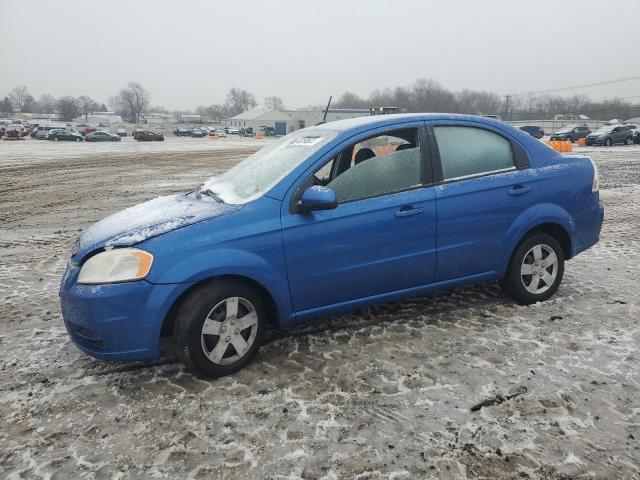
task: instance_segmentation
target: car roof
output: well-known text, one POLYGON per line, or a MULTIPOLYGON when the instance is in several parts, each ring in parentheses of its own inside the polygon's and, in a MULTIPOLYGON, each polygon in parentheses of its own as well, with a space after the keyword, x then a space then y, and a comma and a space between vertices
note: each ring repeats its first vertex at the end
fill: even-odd
POLYGON ((479 121, 483 123, 498 125, 503 125, 504 123, 500 121, 486 117, 458 114, 430 113, 406 113, 404 114, 394 114, 367 116, 357 117, 334 121, 320 125, 321 128, 342 131, 348 130, 353 128, 383 125, 397 121, 408 122, 412 121, 455 120, 464 120, 479 121))

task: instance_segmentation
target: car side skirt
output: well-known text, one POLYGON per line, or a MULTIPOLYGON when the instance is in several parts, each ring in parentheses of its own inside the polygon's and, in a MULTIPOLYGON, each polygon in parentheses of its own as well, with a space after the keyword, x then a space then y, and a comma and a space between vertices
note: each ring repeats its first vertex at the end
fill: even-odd
POLYGON ((495 271, 491 271, 464 277, 458 278, 410 288, 376 295, 316 308, 297 312, 295 315, 295 321, 301 323, 320 316, 345 312, 378 304, 404 299, 413 296, 420 296, 433 293, 455 287, 485 281, 495 280, 500 277, 499 273, 495 271))

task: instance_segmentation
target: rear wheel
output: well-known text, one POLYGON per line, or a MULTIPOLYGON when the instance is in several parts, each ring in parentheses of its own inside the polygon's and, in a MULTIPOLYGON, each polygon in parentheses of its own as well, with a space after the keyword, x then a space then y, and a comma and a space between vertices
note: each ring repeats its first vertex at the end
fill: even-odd
POLYGON ((244 283, 232 280, 228 281, 216 281, 202 286, 189 295, 178 310, 174 332, 174 343, 177 354, 183 363, 189 368, 211 377, 216 378, 230 374, 244 367, 256 353, 262 341, 266 325, 266 317, 267 313, 263 298, 258 291, 244 283))
POLYGON ((505 276, 500 283, 506 293, 520 303, 525 304, 530 304, 540 301, 544 301, 551 297, 559 287, 564 273, 564 255, 562 247, 554 237, 543 233, 534 233, 525 238, 520 244, 512 256, 505 276))

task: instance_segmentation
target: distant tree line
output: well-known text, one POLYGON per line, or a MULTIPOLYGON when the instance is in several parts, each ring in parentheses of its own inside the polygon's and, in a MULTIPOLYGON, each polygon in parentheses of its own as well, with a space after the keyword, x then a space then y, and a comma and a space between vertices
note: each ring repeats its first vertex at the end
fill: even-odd
MULTIPOLYGON (((433 79, 419 79, 410 85, 374 90, 366 99, 348 90, 332 103, 332 108, 368 108, 374 106, 398 107, 400 112, 437 112, 491 115, 499 115, 506 120, 548 119, 558 115, 585 115, 593 119, 628 118, 640 116, 640 105, 631 103, 623 99, 613 99, 597 102, 584 95, 563 96, 546 94, 512 95, 501 96, 493 92, 466 89, 458 92, 449 90, 433 79)), ((30 94, 26 86, 17 86, 0 101, 0 115, 7 117, 16 112, 57 114, 66 122, 84 114, 86 121, 90 112, 108 111, 107 106, 99 103, 85 95, 78 97, 65 96, 57 99, 51 95, 43 94, 37 99, 30 94)), ((169 111, 163 107, 150 105, 151 94, 139 83, 131 81, 109 100, 109 106, 127 122, 138 123, 144 113, 171 113, 176 115, 194 112, 187 110, 169 111)), ((257 97, 250 92, 239 88, 231 88, 227 94, 224 102, 200 106, 195 109, 195 113, 212 121, 228 118, 258 106, 257 97)), ((285 105, 280 97, 273 95, 264 99, 263 106, 265 110, 285 110, 285 105)), ((325 108, 319 104, 313 108, 325 108)))
POLYGON ((597 102, 591 100, 585 95, 562 96, 546 94, 540 95, 500 96, 493 92, 470 90, 455 92, 448 90, 432 79, 420 79, 408 86, 374 90, 367 98, 363 98, 352 92, 345 92, 331 106, 337 108, 368 108, 372 106, 389 106, 398 107, 401 112, 439 112, 481 115, 499 115, 506 120, 548 119, 558 115, 585 115, 593 119, 628 118, 640 116, 640 105, 631 103, 622 99, 614 99, 597 102))
POLYGON ((62 120, 67 121, 73 120, 81 115, 85 115, 85 121, 89 113, 93 112, 108 111, 107 106, 97 102, 90 97, 85 95, 78 97, 64 96, 57 99, 51 95, 47 94, 42 94, 38 100, 31 94, 26 86, 19 86, 12 89, 0 102, 0 115, 7 117, 16 112, 29 113, 57 114, 62 120))

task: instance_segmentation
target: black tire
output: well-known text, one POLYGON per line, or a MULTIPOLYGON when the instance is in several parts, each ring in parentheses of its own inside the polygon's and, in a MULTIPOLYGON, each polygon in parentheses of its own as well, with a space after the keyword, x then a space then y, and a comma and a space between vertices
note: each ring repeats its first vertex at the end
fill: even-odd
POLYGON ((634 140, 632 136, 631 136, 627 138, 625 142, 627 146, 628 145, 632 145, 634 142, 634 140))
MULTIPOLYGON (((564 271, 564 252, 559 242, 552 236, 544 233, 534 232, 523 239, 513 253, 508 266, 505 276, 501 279, 500 284, 505 293, 520 303, 526 305, 547 300, 556 292, 562 280, 564 271), (538 294, 530 292, 525 286, 525 277, 521 273, 521 269, 529 253, 536 246, 549 247, 557 257, 557 268, 555 277, 551 285, 543 292, 538 294)), ((553 267, 543 268, 549 273, 548 269, 553 267)))
POLYGON ((610 146, 612 145, 612 141, 611 138, 606 138, 604 142, 604 146, 610 146))
POLYGON ((564 140, 567 141, 571 143, 573 143, 573 141, 572 137, 568 136, 570 137, 568 137, 564 140))
MULTIPOLYGON (((231 374, 243 368, 257 352, 263 340, 267 326, 267 309, 261 293, 251 286, 243 282, 232 280, 217 280, 202 285, 192 292, 182 303, 177 312, 173 336, 174 346, 177 354, 181 361, 190 369, 212 378, 217 378, 231 374), (232 297, 238 297, 252 305, 257 315, 256 333, 253 342, 245 353, 232 363, 224 365, 212 362, 205 352, 202 331, 205 322, 219 304, 232 297)), ((211 348, 225 340, 222 336, 212 336, 205 337, 213 342, 211 348)), ((227 345, 225 353, 235 352, 239 355, 234 347, 230 349, 229 337, 226 337, 227 345)), ((246 330, 239 333, 244 337, 248 334, 246 330)))

